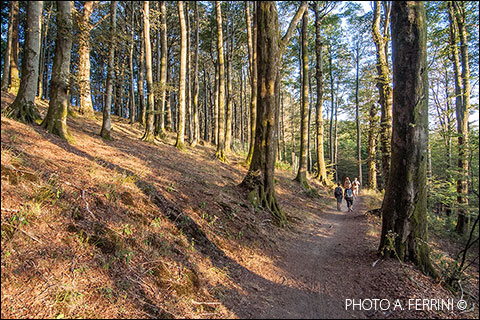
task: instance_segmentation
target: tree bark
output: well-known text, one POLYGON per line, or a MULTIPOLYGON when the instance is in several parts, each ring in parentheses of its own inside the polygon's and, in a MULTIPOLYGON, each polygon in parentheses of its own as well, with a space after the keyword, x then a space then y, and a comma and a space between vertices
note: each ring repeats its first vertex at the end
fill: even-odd
POLYGON ((361 55, 360 50, 361 50, 359 41, 357 38, 356 49, 355 47, 356 55, 355 59, 356 67, 355 90, 355 100, 356 122, 356 126, 357 158, 358 177, 360 184, 363 185, 362 172, 361 144, 361 130, 360 126, 359 97, 359 85, 360 61, 361 55))
POLYGON ((223 162, 227 162, 228 161, 226 157, 225 146, 224 111, 225 113, 225 68, 224 64, 223 41, 223 26, 222 17, 221 6, 219 1, 215 1, 216 12, 217 26, 217 56, 219 72, 218 97, 218 137, 217 146, 216 157, 223 162))
MULTIPOLYGON (((376 47, 377 70, 378 76, 376 85, 379 91, 379 102, 381 106, 380 147, 381 145, 382 159, 382 171, 386 187, 388 183, 391 152, 392 108, 392 90, 390 86, 389 71, 386 52, 386 47, 388 43, 388 34, 381 34, 380 29, 381 12, 380 1, 374 1, 374 18, 372 28, 373 37, 376 47)), ((388 15, 384 18, 388 21, 388 15)))
POLYGON ((390 176, 382 206, 383 220, 380 251, 386 257, 395 255, 402 261, 411 260, 427 274, 437 275, 430 262, 429 253, 427 227, 427 194, 426 181, 428 130, 428 81, 426 43, 427 32, 426 27, 426 17, 423 2, 406 1, 408 2, 394 2, 392 6, 392 29, 393 77, 395 85, 393 93, 393 113, 392 152, 390 176))
POLYGON ((90 21, 90 17, 93 11, 94 1, 86 1, 83 10, 82 14, 79 18, 78 24, 79 28, 79 45, 78 54, 79 52, 78 79, 79 92, 80 98, 79 113, 88 116, 93 116, 94 113, 91 95, 90 78, 90 34, 92 27, 90 21))
POLYGON ((45 61, 47 53, 48 33, 49 26, 51 17, 53 10, 53 1, 49 7, 47 17, 42 25, 42 31, 40 51, 39 73, 38 88, 37 96, 40 100, 44 97, 43 92, 44 94, 44 73, 45 65, 48 65, 45 61))
POLYGON ((328 183, 324 152, 324 144, 323 142, 324 138, 323 105, 323 94, 324 90, 323 77, 323 57, 322 55, 323 45, 321 37, 321 23, 320 12, 318 8, 318 3, 314 1, 315 21, 315 33, 316 37, 315 41, 316 45, 316 79, 317 83, 316 118, 316 130, 317 138, 316 136, 317 166, 317 173, 316 177, 322 185, 327 185, 328 183))
POLYGON ((308 26, 308 11, 305 11, 303 16, 302 25, 302 64, 302 98, 300 114, 301 119, 300 128, 300 151, 299 166, 295 180, 299 182, 302 187, 306 189, 310 188, 306 177, 307 163, 307 140, 308 120, 309 98, 308 76, 309 72, 308 55, 308 34, 307 30, 308 26))
POLYGON ((144 35, 143 31, 141 27, 141 19, 139 19, 139 29, 140 39, 139 43, 140 47, 139 62, 138 79, 137 77, 138 84, 137 82, 139 101, 139 122, 143 125, 145 125, 146 119, 146 107, 144 95, 144 74, 145 64, 144 35))
POLYGON ((27 20, 25 41, 24 50, 24 56, 22 60, 22 76, 19 91, 13 103, 5 110, 5 114, 15 119, 25 123, 31 123, 41 118, 39 113, 35 105, 35 97, 37 92, 40 50, 40 41, 41 37, 40 33, 42 12, 43 8, 43 1, 27 2, 27 20))
POLYGON ((8 89, 9 93, 17 94, 19 87, 20 83, 19 72, 19 35, 19 1, 12 1, 12 5, 10 9, 12 13, 12 40, 11 44, 10 73, 10 83, 8 89))
POLYGON ((227 52, 226 59, 226 80, 227 90, 226 94, 225 127, 225 152, 229 154, 231 150, 232 138, 232 96, 233 96, 231 79, 232 77, 232 50, 230 49, 232 46, 232 39, 233 33, 231 29, 232 27, 232 19, 228 0, 227 2, 227 28, 226 51, 227 52))
POLYGON ((113 86, 114 76, 114 62, 116 43, 116 39, 115 35, 116 29, 116 21, 117 1, 111 1, 110 6, 110 36, 109 53, 107 69, 106 99, 105 104, 103 111, 103 119, 102 128, 100 132, 100 136, 105 139, 110 140, 112 139, 111 134, 111 119, 112 97, 113 86))
POLYGON ((368 187, 372 190, 377 190, 376 163, 376 132, 377 114, 377 110, 375 104, 372 104, 370 108, 369 115, 369 119, 368 142, 368 158, 367 162, 368 172, 368 187))
POLYGON ((249 58, 249 66, 251 87, 250 106, 250 141, 249 152, 245 161, 247 165, 250 165, 252 160, 254 150, 255 142, 256 121, 257 109, 257 40, 257 20, 258 19, 254 18, 253 29, 252 31, 252 24, 250 20, 249 6, 248 1, 245 1, 245 9, 247 29, 248 46, 249 58))
POLYGON ((461 70, 462 88, 461 94, 462 96, 462 103, 456 107, 458 140, 458 168, 460 173, 460 177, 457 181, 457 201, 459 206, 457 222, 455 230, 458 234, 465 234, 468 211, 468 178, 469 166, 468 159, 469 137, 468 127, 469 111, 471 107, 470 96, 470 73, 468 51, 467 31, 465 25, 465 6, 464 2, 454 0, 453 4, 460 41, 460 47, 462 71, 461 70))
POLYGON ((135 42, 134 38, 135 30, 135 13, 134 2, 131 2, 131 41, 129 51, 129 62, 130 84, 130 109, 129 113, 130 119, 130 124, 133 124, 135 122, 136 112, 135 97, 134 84, 133 55, 135 42))
POLYGON ((155 138, 154 129, 154 123, 155 101, 153 90, 153 84, 152 61, 152 54, 150 36, 150 20, 149 15, 150 11, 149 6, 149 1, 144 1, 143 6, 144 39, 145 51, 145 58, 147 85, 147 92, 148 100, 145 131, 142 140, 146 142, 153 143, 155 138))
MULTIPOLYGON (((259 1, 257 5, 256 16, 258 31, 257 47, 258 61, 258 79, 257 84, 259 93, 258 97, 255 142, 254 151, 251 164, 248 172, 241 184, 250 192, 248 198, 254 206, 262 206, 271 212, 276 223, 284 227, 287 223, 287 218, 277 200, 274 183, 274 174, 278 139, 277 130, 279 118, 280 78, 280 67, 282 51, 291 36, 290 31, 280 40, 278 16, 275 2, 259 1)), ((304 2, 292 21, 288 30, 293 30, 292 25, 298 22, 297 16, 302 15, 306 8, 306 2, 304 2)))
POLYGON ((10 70, 11 58, 12 54, 13 28, 14 6, 17 1, 10 1, 9 15, 8 22, 8 27, 7 40, 6 51, 4 54, 4 62, 2 76, 2 80, 1 91, 8 91, 9 81, 10 70))
POLYGON ((186 77, 187 43, 187 35, 185 17, 184 9, 183 5, 183 1, 178 1, 178 12, 180 24, 181 38, 180 63, 179 85, 178 96, 178 116, 177 137, 175 146, 180 149, 184 149, 185 147, 184 141, 185 129, 185 101, 186 81, 186 77))
POLYGON ((198 25, 199 23, 198 2, 195 2, 195 12, 194 31, 195 35, 194 46, 194 59, 193 82, 193 106, 192 104, 193 121, 192 125, 193 129, 193 139, 191 144, 193 148, 197 145, 200 134, 199 123, 199 104, 198 100, 199 96, 198 70, 199 69, 198 62, 198 55, 199 33, 199 29, 198 25))
POLYGON ((71 36, 73 29, 72 25, 71 6, 71 1, 57 1, 57 35, 55 47, 55 52, 50 85, 50 100, 47 114, 41 125, 48 131, 59 136, 68 141, 73 141, 73 137, 69 133, 67 125, 67 120, 69 97, 70 63, 72 40, 71 36))

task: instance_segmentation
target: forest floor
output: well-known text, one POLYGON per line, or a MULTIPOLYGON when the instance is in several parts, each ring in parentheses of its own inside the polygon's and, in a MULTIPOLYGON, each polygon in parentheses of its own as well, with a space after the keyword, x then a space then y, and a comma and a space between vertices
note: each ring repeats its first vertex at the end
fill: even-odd
MULTIPOLYGON (((153 145, 141 142, 142 128, 118 117, 113 117, 113 142, 100 139, 101 113, 96 113, 95 118, 69 117, 68 124, 75 141, 71 145, 35 125, 27 126, 2 116, 1 121, 1 293, 1 318, 376 318, 478 318, 478 263, 469 268, 469 279, 463 283, 463 296, 471 310, 462 313, 456 307, 451 310, 409 305, 409 299, 453 299, 455 304, 462 297, 453 295, 438 282, 424 275, 409 263, 401 264, 395 260, 378 260, 377 252, 380 230, 380 219, 365 212, 379 205, 379 196, 366 192, 354 203, 354 212, 336 211, 333 191, 310 181, 319 194, 304 191, 293 179, 292 171, 276 170, 278 200, 289 217, 289 227, 281 229, 272 224, 270 214, 251 205, 239 185, 247 171, 241 155, 229 154, 229 163, 222 163, 214 158, 215 148, 207 143, 181 151, 173 147, 175 135, 169 132, 166 139, 153 145), (363 309, 347 305, 348 299, 364 299, 363 309), (373 299, 385 299, 381 308, 368 308, 373 299)), ((461 246, 433 236, 431 242, 433 255, 451 259, 461 246)), ((14 96, 2 92, 2 109, 13 101, 14 96)), ((48 102, 38 101, 38 108, 45 115, 48 102)))

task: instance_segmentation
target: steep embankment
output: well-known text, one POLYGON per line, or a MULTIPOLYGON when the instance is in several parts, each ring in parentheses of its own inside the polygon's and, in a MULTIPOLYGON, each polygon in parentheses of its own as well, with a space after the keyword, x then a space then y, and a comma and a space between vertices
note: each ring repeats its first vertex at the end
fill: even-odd
MULTIPOLYGON (((1 308, 2 318, 34 317, 39 318, 73 317, 78 318, 248 318, 389 317, 392 313, 345 310, 345 299, 425 297, 426 291, 441 298, 449 294, 409 265, 402 267, 394 261, 381 261, 374 267, 378 237, 378 220, 364 215, 366 200, 358 200, 355 213, 331 211, 334 203, 329 190, 319 189, 320 197, 306 193, 294 182, 291 172, 277 170, 277 191, 281 205, 290 216, 291 224, 288 229, 279 229, 272 225, 269 214, 253 208, 238 185, 246 173, 241 157, 231 155, 229 164, 224 164, 213 158, 214 147, 206 144, 182 152, 173 147, 173 133, 162 143, 152 145, 141 142, 142 129, 114 116, 113 141, 104 141, 99 136, 102 115, 97 114, 95 119, 69 118, 68 124, 76 142, 71 145, 35 125, 27 126, 1 116, 2 240, 1 308)), ((405 312, 392 312, 395 317, 459 316, 451 313, 405 312)), ((14 98, 2 93, 2 108, 14 98)), ((45 102, 39 102, 39 108, 45 113, 45 102)))

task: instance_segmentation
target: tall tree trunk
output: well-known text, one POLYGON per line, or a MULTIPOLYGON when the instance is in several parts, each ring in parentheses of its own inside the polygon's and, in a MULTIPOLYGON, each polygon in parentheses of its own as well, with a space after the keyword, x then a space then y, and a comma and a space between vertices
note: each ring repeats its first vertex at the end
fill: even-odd
POLYGON ((22 61, 22 76, 19 91, 13 103, 6 109, 6 113, 13 118, 25 123, 30 123, 41 118, 39 113, 35 105, 35 98, 37 90, 39 65, 40 47, 40 41, 41 37, 40 33, 42 12, 43 8, 43 1, 33 1, 27 3, 27 20, 25 41, 24 48, 24 55, 22 61))
POLYGON ((376 134, 377 112, 376 105, 372 103, 369 113, 369 119, 368 142, 368 158, 367 162, 368 172, 368 187, 373 190, 377 190, 376 173, 376 163, 375 159, 376 153, 376 134))
POLYGON ((323 105, 323 93, 324 89, 323 78, 323 62, 322 49, 323 45, 321 37, 321 20, 317 2, 314 2, 315 20, 315 33, 316 37, 315 41, 316 47, 316 78, 317 84, 316 91, 317 89, 316 112, 316 135, 317 167, 317 175, 316 177, 322 185, 327 185, 328 183, 324 152, 324 144, 323 142, 324 138, 323 105))
POLYGON ((12 5, 10 9, 12 12, 12 21, 13 25, 12 30, 12 40, 11 44, 12 48, 11 50, 10 67, 10 84, 8 90, 8 92, 16 94, 18 93, 20 83, 19 72, 19 55, 18 57, 19 49, 19 1, 12 1, 12 5))
POLYGON ((70 62, 72 42, 72 32, 71 1, 57 1, 57 35, 55 47, 55 52, 50 87, 50 100, 47 114, 41 125, 48 131, 59 136, 68 141, 72 141, 73 139, 68 130, 67 123, 68 106, 69 96, 68 97, 70 74, 70 62))
POLYGON ((227 77, 226 107, 225 114, 226 112, 225 127, 225 152, 228 153, 231 151, 232 135, 232 85, 231 81, 232 75, 232 50, 230 49, 232 46, 232 37, 233 33, 231 29, 232 29, 232 19, 229 4, 227 0, 227 28, 226 51, 227 52, 226 59, 226 79, 227 77))
POLYGON ((158 133, 159 137, 163 139, 165 136, 165 111, 166 94, 167 86, 167 58, 168 54, 167 41, 167 18, 166 1, 160 1, 160 15, 161 13, 160 22, 160 28, 159 32, 160 40, 160 79, 159 77, 160 85, 160 95, 158 113, 159 111, 158 124, 158 133))
POLYGON ((81 15, 78 20, 79 33, 78 37, 79 37, 78 43, 79 47, 78 52, 79 56, 78 73, 78 81, 80 100, 79 113, 88 116, 93 116, 94 112, 91 94, 90 79, 90 32, 92 28, 90 21, 90 17, 93 11, 94 1, 86 1, 81 15))
POLYGON ((186 107, 185 111, 186 115, 186 121, 185 130, 188 135, 188 139, 191 144, 193 139, 192 122, 192 91, 191 68, 191 45, 190 36, 191 32, 190 21, 190 17, 189 2, 187 1, 183 4, 185 4, 185 10, 186 14, 185 15, 186 27, 187 41, 186 50, 187 58, 186 71, 187 69, 186 76, 186 107))
POLYGON ((251 25, 248 1, 245 1, 245 10, 247 29, 248 44, 249 60, 249 65, 251 86, 250 115, 250 141, 249 152, 246 159, 246 164, 250 166, 252 159, 254 150, 255 142, 256 121, 257 111, 257 79, 258 75, 257 62, 257 20, 254 15, 253 30, 251 25))
POLYGON ((394 92, 393 124, 392 152, 390 176, 382 206, 383 222, 380 249, 384 256, 390 256, 397 255, 401 261, 411 260, 421 268, 426 274, 437 275, 430 262, 429 253, 427 227, 427 194, 426 182, 428 130, 428 82, 426 44, 427 31, 426 26, 426 17, 423 2, 394 2, 392 6, 392 36, 394 92), (388 244, 393 243, 394 249, 388 244))
POLYGON ((130 113, 129 111, 130 119, 130 123, 132 124, 135 122, 136 112, 135 97, 134 84, 133 55, 135 42, 134 38, 135 30, 135 15, 134 2, 131 2, 131 41, 129 51, 129 62, 130 84, 130 113))
MULTIPOLYGON (((466 228, 468 212, 468 180, 469 164, 468 159, 469 137, 468 127, 469 111, 471 107, 470 96, 471 87, 470 86, 470 73, 468 51, 468 47, 467 32, 465 24, 466 14, 464 1, 453 1, 453 9, 454 9, 460 40, 460 47, 462 71, 461 70, 462 89, 461 93, 462 97, 462 103, 456 107, 458 142, 458 169, 460 173, 460 177, 457 181, 457 201, 459 206, 458 211, 457 223, 455 229, 457 233, 464 234, 466 228)), ((448 4, 451 8, 452 4, 448 4)))
POLYGON ((225 100, 225 68, 224 64, 223 41, 223 31, 222 24, 223 26, 222 17, 221 6, 219 1, 215 1, 216 10, 217 28, 217 54, 219 73, 219 81, 218 90, 219 94, 218 99, 218 136, 216 156, 219 159, 223 162, 228 161, 226 157, 225 151, 224 118, 225 106, 224 108, 225 100))
POLYGON ((187 32, 186 27, 185 14, 183 5, 183 1, 178 1, 178 12, 180 24, 181 38, 180 63, 179 83, 178 98, 178 116, 177 137, 175 146, 180 149, 184 149, 185 147, 184 143, 185 127, 185 100, 186 82, 187 42, 187 32))
POLYGON ((195 2, 195 12, 194 31, 195 35, 194 46, 194 59, 193 82, 193 106, 192 104, 193 121, 192 125, 193 129, 193 139, 191 144, 193 148, 196 146, 199 138, 200 133, 199 124, 199 105, 198 101, 199 95, 198 70, 199 66, 198 65, 198 55, 199 33, 199 23, 198 2, 195 2))
POLYGON ((7 40, 6 51, 4 54, 4 62, 2 75, 2 79, 1 90, 7 92, 9 84, 10 68, 12 53, 13 30, 14 14, 14 7, 18 1, 10 1, 9 6, 10 6, 9 10, 8 27, 7 40))
MULTIPOLYGON (((166 131, 172 132, 173 131, 172 122, 172 112, 170 104, 171 96, 172 95, 170 90, 168 90, 168 84, 170 83, 171 77, 171 65, 169 69, 169 65, 170 63, 169 60, 169 53, 168 49, 167 49, 166 60, 166 70, 167 75, 166 80, 166 86, 165 109, 165 127, 166 131)), ((167 43, 167 48, 168 48, 168 41, 167 43)))
POLYGON ((358 177, 360 184, 363 184, 362 173, 362 169, 361 146, 361 137, 360 118, 359 107, 360 109, 359 102, 359 86, 360 60, 361 56, 360 49, 361 51, 359 40, 357 40, 356 47, 355 52, 356 50, 356 69, 355 90, 355 94, 356 116, 356 127, 357 135, 356 139, 357 145, 357 159, 358 177))
POLYGON ((102 128, 100 134, 104 139, 111 140, 111 118, 112 100, 112 96, 114 77, 114 63, 116 43, 116 39, 115 35, 116 31, 116 23, 117 1, 111 1, 110 6, 110 31, 109 33, 110 37, 109 52, 107 70, 106 98, 105 105, 103 111, 103 119, 102 128))
POLYGON ((254 152, 249 170, 241 185, 249 191, 248 199, 256 206, 262 206, 271 212, 276 222, 281 226, 286 225, 287 221, 286 215, 279 206, 275 193, 274 178, 277 144, 277 126, 279 118, 280 78, 280 67, 282 51, 291 36, 294 27, 307 8, 307 3, 303 2, 293 19, 285 35, 280 41, 278 16, 275 2, 259 1, 257 5, 257 11, 256 15, 258 30, 258 88, 261 93, 258 97, 258 107, 254 152))
MULTIPOLYGON (((380 29, 381 12, 380 1, 374 1, 374 16, 372 28, 373 37, 376 47, 377 70, 378 76, 376 85, 379 91, 379 102, 381 106, 380 148, 382 153, 382 171, 386 186, 388 185, 390 162, 391 153, 392 107, 392 90, 390 86, 389 71, 386 52, 386 46, 388 42, 388 34, 381 34, 380 29)), ((388 17, 388 13, 385 18, 387 26, 388 17)))
POLYGON ((154 129, 154 123, 155 101, 153 90, 153 83, 152 60, 152 54, 150 36, 150 20, 149 15, 150 11, 149 6, 149 1, 144 1, 143 11, 144 35, 145 54, 147 86, 147 92, 148 100, 145 131, 142 140, 148 142, 153 143, 155 138, 154 129))
POLYGON ((53 11, 53 2, 49 6, 47 17, 44 22, 42 26, 42 33, 40 51, 39 73, 38 88, 37 96, 40 100, 44 97, 44 73, 46 64, 48 70, 48 63, 46 63, 47 54, 48 48, 48 32, 50 21, 51 15, 53 11))
POLYGON ((335 94, 334 119, 333 117, 333 131, 332 136, 333 142, 333 146, 332 150, 333 150, 332 156, 334 167, 333 165, 335 176, 335 181, 339 181, 338 176, 338 133, 337 135, 338 129, 338 100, 339 82, 337 78, 337 80, 335 94))
POLYGON ((334 115, 335 103, 334 94, 335 90, 334 89, 333 66, 333 57, 331 45, 328 47, 329 59, 329 69, 330 81, 331 103, 331 111, 329 127, 329 150, 331 165, 336 167, 336 161, 334 156, 333 125, 334 115))
POLYGON ((302 76, 302 98, 300 114, 301 119, 300 128, 300 149, 299 168, 295 180, 299 182, 302 187, 306 189, 310 188, 306 177, 307 163, 307 133, 309 101, 309 97, 308 76, 309 72, 308 55, 308 34, 307 30, 308 26, 308 11, 305 11, 302 22, 302 68, 303 69, 302 76))
POLYGON ((138 19, 139 23, 139 29, 140 39, 139 43, 140 47, 139 66, 138 75, 138 84, 137 82, 139 101, 139 122, 143 125, 145 125, 146 117, 146 107, 144 93, 144 74, 145 64, 144 35, 143 31, 141 27, 141 23, 142 19, 138 19))

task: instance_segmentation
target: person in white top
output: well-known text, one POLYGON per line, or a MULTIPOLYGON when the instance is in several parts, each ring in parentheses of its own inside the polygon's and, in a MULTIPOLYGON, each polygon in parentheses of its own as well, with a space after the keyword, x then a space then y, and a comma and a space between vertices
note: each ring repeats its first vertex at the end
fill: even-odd
POLYGON ((355 178, 352 184, 353 186, 353 191, 355 199, 359 194, 359 192, 360 182, 358 180, 358 178, 355 178))

